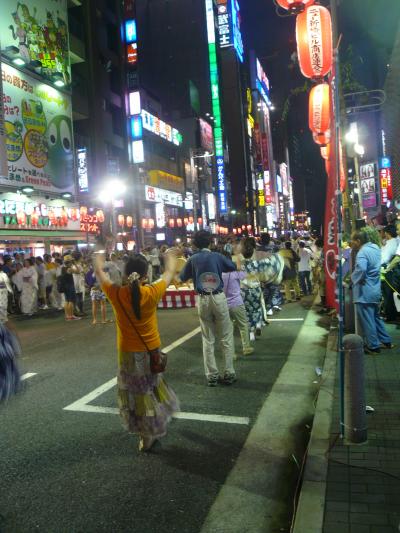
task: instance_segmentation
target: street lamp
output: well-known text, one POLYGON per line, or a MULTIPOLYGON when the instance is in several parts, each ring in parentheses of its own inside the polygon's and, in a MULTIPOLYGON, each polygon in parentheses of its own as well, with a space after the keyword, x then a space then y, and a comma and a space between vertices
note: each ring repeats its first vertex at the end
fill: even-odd
POLYGON ((113 249, 115 249, 116 240, 117 236, 117 220, 115 206, 115 201, 122 196, 123 196, 127 189, 126 184, 118 179, 112 178, 104 184, 104 188, 100 192, 98 198, 104 205, 110 204, 111 216, 111 234, 113 237, 113 249))
POLYGON ((364 146, 359 143, 359 138, 357 122, 350 123, 350 128, 345 137, 345 141, 350 145, 351 149, 350 157, 352 157, 354 161, 354 167, 355 173, 354 180, 357 185, 353 192, 357 192, 358 198, 358 214, 357 218, 361 219, 362 215, 362 208, 361 185, 359 171, 359 166, 358 157, 361 156, 361 157, 365 154, 365 150, 364 146))

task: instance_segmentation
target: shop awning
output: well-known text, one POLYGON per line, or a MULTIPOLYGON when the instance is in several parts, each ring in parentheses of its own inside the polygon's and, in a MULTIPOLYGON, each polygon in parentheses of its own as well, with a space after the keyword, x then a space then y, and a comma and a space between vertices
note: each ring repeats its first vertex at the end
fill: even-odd
POLYGON ((32 239, 38 241, 51 239, 55 241, 86 241, 87 237, 86 233, 77 231, 46 231, 24 230, 18 230, 14 232, 4 229, 0 231, 0 240, 15 241, 25 241, 28 239, 32 239))

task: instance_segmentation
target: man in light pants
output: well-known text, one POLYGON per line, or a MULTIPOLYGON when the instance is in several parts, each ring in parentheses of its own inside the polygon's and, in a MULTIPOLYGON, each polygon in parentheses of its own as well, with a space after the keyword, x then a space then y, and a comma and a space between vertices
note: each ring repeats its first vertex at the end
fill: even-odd
POLYGON ((198 251, 187 262, 179 277, 184 282, 192 278, 196 292, 199 294, 198 311, 202 335, 203 353, 205 372, 209 386, 215 387, 219 382, 229 386, 236 381, 235 371, 233 365, 234 347, 233 326, 231 321, 226 297, 223 291, 222 273, 235 271, 236 267, 234 263, 222 254, 211 252, 209 248, 212 238, 209 232, 202 230, 194 234, 193 243, 198 251), (222 378, 220 377, 214 354, 215 342, 217 331, 221 336, 221 341, 223 353, 225 360, 225 370, 222 378))

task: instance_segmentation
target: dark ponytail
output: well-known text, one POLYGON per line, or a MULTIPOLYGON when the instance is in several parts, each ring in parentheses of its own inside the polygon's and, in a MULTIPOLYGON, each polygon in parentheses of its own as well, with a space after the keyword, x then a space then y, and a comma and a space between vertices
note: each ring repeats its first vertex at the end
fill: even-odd
POLYGON ((140 279, 147 277, 148 267, 148 262, 144 256, 140 254, 136 254, 130 257, 125 267, 125 274, 128 279, 133 273, 137 273, 139 276, 138 278, 129 282, 131 289, 131 294, 132 308, 137 319, 140 320, 141 316, 140 301, 141 303, 140 279))

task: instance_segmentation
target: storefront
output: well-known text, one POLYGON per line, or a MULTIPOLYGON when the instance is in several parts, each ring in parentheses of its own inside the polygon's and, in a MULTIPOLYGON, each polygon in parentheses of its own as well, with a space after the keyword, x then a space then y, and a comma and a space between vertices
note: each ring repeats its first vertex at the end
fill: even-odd
POLYGON ((75 248, 78 244, 86 242, 86 233, 81 231, 80 210, 78 205, 62 199, 47 199, 40 197, 29 197, 23 194, 11 193, 3 193, 0 197, 0 254, 10 254, 22 251, 28 256, 40 256, 45 253, 62 252, 67 249, 75 248))

